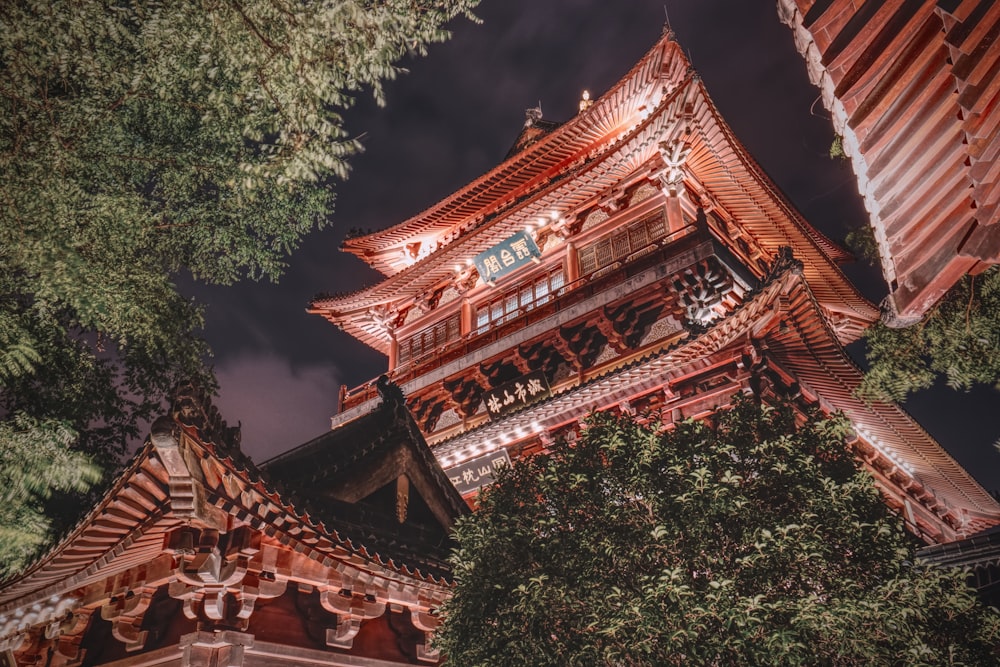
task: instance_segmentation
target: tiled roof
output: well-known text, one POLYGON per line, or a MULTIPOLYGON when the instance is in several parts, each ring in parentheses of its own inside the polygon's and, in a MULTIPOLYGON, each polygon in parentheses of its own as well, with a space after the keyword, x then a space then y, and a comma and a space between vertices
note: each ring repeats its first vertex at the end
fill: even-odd
POLYGON ((658 156, 661 142, 679 137, 692 147, 684 165, 715 202, 733 215, 773 257, 780 246, 790 246, 805 265, 806 276, 826 310, 853 323, 842 329, 852 341, 878 315, 878 310, 858 293, 836 266, 849 256, 815 229, 799 215, 732 134, 676 43, 665 36, 618 85, 595 102, 594 106, 435 207, 385 231, 350 241, 347 249, 360 255, 398 246, 421 235, 443 234, 436 250, 403 271, 383 269, 390 276, 372 287, 342 297, 318 298, 310 304, 310 312, 320 314, 377 350, 388 352, 389 336, 371 314, 372 309, 403 303, 447 281, 456 267, 553 210, 573 211, 597 202, 600 196, 658 156))

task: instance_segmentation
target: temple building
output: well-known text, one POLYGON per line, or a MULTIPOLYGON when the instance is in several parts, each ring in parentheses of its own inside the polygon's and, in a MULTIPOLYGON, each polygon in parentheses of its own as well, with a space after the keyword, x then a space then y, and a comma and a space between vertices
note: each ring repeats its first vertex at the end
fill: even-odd
POLYGON ((154 422, 149 440, 93 509, 63 540, 21 575, 0 585, 0 665, 222 666, 329 665, 368 667, 436 662, 433 610, 450 594, 449 529, 503 464, 577 438, 583 417, 597 409, 658 416, 667 423, 707 416, 742 392, 846 413, 856 428, 851 446, 910 530, 929 545, 949 544, 1000 523, 1000 505, 897 405, 865 403, 852 395, 862 375, 843 349, 880 315, 837 268, 849 255, 803 219, 732 134, 669 30, 616 85, 596 99, 585 98, 573 120, 555 124, 532 109, 507 158, 494 169, 423 212, 383 231, 346 240, 343 248, 385 274, 378 284, 351 294, 315 298, 309 309, 389 357, 386 376, 343 392, 330 432, 257 466, 240 452, 236 435, 194 389, 178 391, 170 414, 154 422))
POLYGON ((979 273, 1000 261, 1000 154, 1000 49, 995 47, 1000 29, 1000 5, 992 0, 893 0, 861 3, 848 0, 778 0, 780 18, 792 29, 796 45, 805 60, 812 83, 817 85, 857 177, 878 246, 883 273, 891 291, 886 303, 886 323, 897 326, 915 323, 962 275, 979 273))
POLYGON ((432 612, 450 594, 451 580, 447 557, 451 523, 470 510, 436 463, 395 387, 383 384, 383 399, 377 409, 341 429, 326 433, 260 468, 239 451, 239 429, 228 427, 204 396, 189 386, 176 392, 171 413, 153 423, 150 438, 98 503, 58 545, 18 577, 0 584, 0 665, 62 667, 94 665, 213 667, 331 665, 367 667, 438 662, 429 639, 439 620, 432 612))
MULTIPOLYGON (((837 268, 849 255, 805 221, 735 138, 669 31, 618 83, 597 100, 585 100, 578 115, 561 125, 543 120, 537 110, 529 110, 522 132, 505 162, 428 209, 386 230, 345 240, 343 247, 385 275, 378 284, 351 294, 315 298, 309 309, 389 357, 389 377, 401 388, 426 440, 458 488, 469 498, 500 462, 541 451, 561 439, 572 439, 583 417, 595 409, 657 414, 668 422, 707 415, 739 392, 798 397, 829 412, 843 411, 856 426, 855 450, 912 531, 929 543, 949 542, 1000 522, 1000 506, 896 404, 866 404, 852 395, 862 375, 842 349, 880 315, 837 268)), ((370 412, 378 401, 372 385, 342 391, 340 412, 332 419, 334 430, 370 412)))

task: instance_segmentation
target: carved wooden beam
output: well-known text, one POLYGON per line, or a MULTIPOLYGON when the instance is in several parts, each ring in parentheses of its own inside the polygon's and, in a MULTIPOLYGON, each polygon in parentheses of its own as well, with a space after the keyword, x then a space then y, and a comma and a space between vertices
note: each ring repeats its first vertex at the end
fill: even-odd
POLYGON ((481 402, 484 389, 482 385, 474 379, 462 376, 443 381, 442 385, 449 394, 451 401, 455 404, 457 412, 465 418, 471 417, 476 413, 481 402))
POLYGON ((595 326, 589 323, 583 323, 578 325, 560 328, 559 335, 552 339, 553 344, 558 352, 579 371, 590 367, 601 353, 608 342, 607 337, 595 326))
POLYGON ((198 622, 201 630, 212 630, 224 628, 246 630, 257 599, 277 597, 284 592, 288 579, 277 577, 275 572, 264 570, 264 562, 277 562, 277 555, 263 552, 276 550, 274 546, 261 547, 261 533, 246 526, 240 526, 226 534, 210 529, 201 530, 188 526, 173 530, 166 538, 166 546, 177 555, 174 577, 167 588, 170 596, 182 601, 185 616, 198 622), (190 544, 198 544, 193 550, 190 544))

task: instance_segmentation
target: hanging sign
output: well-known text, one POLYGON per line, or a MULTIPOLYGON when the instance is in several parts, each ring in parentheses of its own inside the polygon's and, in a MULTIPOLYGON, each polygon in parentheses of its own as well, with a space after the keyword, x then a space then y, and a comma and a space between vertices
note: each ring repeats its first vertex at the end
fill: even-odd
POLYGON ((511 465, 509 455, 505 449, 501 449, 495 452, 473 459, 444 471, 460 494, 465 494, 491 484, 495 479, 497 471, 502 467, 511 465))
POLYGON ((492 284, 495 280, 540 257, 541 253, 531 236, 525 232, 518 232, 500 243, 476 256, 474 262, 480 276, 484 282, 492 284))
POLYGON ((509 413, 550 396, 550 389, 542 371, 534 371, 484 393, 484 401, 491 419, 495 419, 509 413))

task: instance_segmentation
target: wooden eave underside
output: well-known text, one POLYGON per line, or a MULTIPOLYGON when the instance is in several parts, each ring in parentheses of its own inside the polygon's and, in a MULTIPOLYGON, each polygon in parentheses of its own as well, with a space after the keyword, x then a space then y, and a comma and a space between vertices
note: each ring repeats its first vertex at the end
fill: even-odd
POLYGON ((377 477, 365 476, 368 471, 390 469, 394 478, 405 473, 421 493, 422 497, 443 526, 450 527, 455 519, 469 512, 469 508, 458 492, 441 470, 412 417, 404 407, 388 406, 384 398, 379 408, 359 419, 351 421, 313 440, 264 462, 261 466, 273 480, 280 480, 283 489, 302 489, 293 493, 303 498, 302 492, 315 491, 318 497, 331 493, 332 488, 351 487, 360 499, 378 491, 380 484, 377 477))
POLYGON ((451 236, 443 242, 450 243, 484 218, 565 169, 567 165, 597 151, 605 150, 623 131, 634 124, 641 108, 655 104, 661 93, 659 86, 676 87, 684 80, 689 66, 678 44, 667 34, 618 83, 587 110, 484 175, 422 212, 403 222, 368 235, 345 240, 342 246, 344 251, 354 254, 387 276, 395 275, 400 270, 385 257, 387 247, 397 251, 411 241, 429 234, 451 236))
POLYGON ((863 378, 863 373, 846 354, 823 320, 816 315, 818 305, 808 286, 800 284, 788 292, 789 325, 784 332, 780 326, 769 332, 766 338, 769 350, 783 366, 792 372, 805 392, 818 399, 823 408, 830 412, 842 411, 856 426, 865 428, 869 434, 898 453, 902 461, 912 467, 912 478, 945 505, 942 514, 950 510, 967 523, 961 531, 968 535, 1000 522, 1000 505, 974 480, 970 474, 897 404, 880 402, 869 404, 853 395, 863 378))
POLYGON ((967 519, 964 535, 1000 523, 1000 506, 976 481, 897 405, 882 403, 868 405, 851 394, 861 380, 862 373, 845 354, 834 333, 822 317, 820 305, 802 276, 788 270, 702 335, 619 368, 502 419, 493 421, 433 445, 438 458, 466 459, 482 453, 500 448, 513 439, 555 428, 580 419, 596 409, 604 409, 720 363, 720 359, 753 340, 763 340, 778 362, 796 375, 806 391, 830 412, 843 411, 855 425, 863 425, 880 440, 895 449, 902 461, 913 467, 912 479, 932 495, 939 504, 935 511, 940 517, 950 511, 967 519), (780 321, 790 324, 786 333, 780 333, 780 321))
MULTIPOLYGON (((152 562, 163 553, 165 535, 171 530, 192 520, 171 510, 170 479, 154 447, 147 442, 97 506, 65 538, 23 574, 0 585, 0 617, 17 608, 74 595, 74 592, 130 569, 152 562)), ((205 476, 202 486, 207 504, 229 517, 262 532, 265 537, 317 563, 321 567, 334 567, 339 563, 349 563, 351 567, 413 587, 447 591, 449 584, 438 575, 395 562, 391 556, 371 552, 339 531, 336 526, 325 526, 287 504, 251 471, 238 468, 231 459, 217 455, 212 446, 199 442, 196 430, 186 428, 183 437, 195 453, 205 476)))
POLYGON ((871 216, 887 281, 898 284, 893 296, 900 314, 911 319, 925 312, 950 285, 979 262, 996 263, 1000 249, 1000 228, 996 228, 1000 187, 1000 49, 995 47, 1000 30, 1000 4, 987 0, 963 0, 949 13, 935 1, 891 0, 879 3, 800 0, 779 0, 783 20, 793 29, 797 47, 806 59, 812 81, 818 85, 858 177, 859 188, 871 216))
POLYGON ((848 256, 801 217, 739 143, 708 96, 699 78, 690 76, 663 99, 651 114, 613 143, 613 148, 568 172, 491 223, 467 233, 421 261, 371 287, 349 295, 318 299, 310 305, 309 312, 321 315, 371 347, 388 354, 389 335, 370 315, 370 309, 407 302, 449 280, 456 266, 511 235, 550 210, 578 210, 596 202, 603 193, 658 158, 660 142, 678 139, 692 146, 684 168, 699 189, 703 187, 715 204, 727 211, 773 257, 781 246, 790 246, 805 265, 806 275, 829 316, 836 314, 852 321, 848 342, 857 337, 864 328, 878 317, 878 311, 845 278, 835 263, 848 256))

